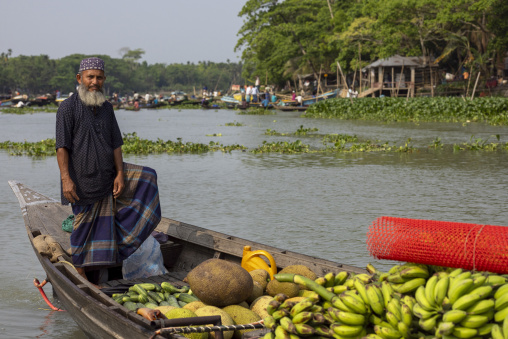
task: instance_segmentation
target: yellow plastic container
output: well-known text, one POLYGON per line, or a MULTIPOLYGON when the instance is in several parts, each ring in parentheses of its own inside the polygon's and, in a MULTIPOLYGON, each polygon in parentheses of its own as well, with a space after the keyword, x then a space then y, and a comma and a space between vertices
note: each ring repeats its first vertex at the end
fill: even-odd
POLYGON ((275 261, 271 254, 266 251, 262 250, 252 251, 250 246, 245 246, 243 250, 243 255, 242 259, 241 266, 249 272, 258 269, 262 269, 266 270, 269 274, 271 279, 273 279, 273 275, 277 273, 277 269, 275 261), (264 257, 269 260, 270 265, 269 266, 262 257, 264 257))

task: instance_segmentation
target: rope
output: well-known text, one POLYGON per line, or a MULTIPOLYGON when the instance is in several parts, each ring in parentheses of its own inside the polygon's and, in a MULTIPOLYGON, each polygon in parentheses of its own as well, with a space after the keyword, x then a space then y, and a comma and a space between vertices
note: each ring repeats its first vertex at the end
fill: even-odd
POLYGON ((486 225, 481 225, 477 224, 469 230, 469 231, 464 242, 464 255, 466 259, 467 257, 467 246, 468 238, 470 234, 476 227, 481 226, 480 230, 478 232, 475 237, 473 248, 473 271, 476 271, 476 244, 478 237, 486 225))
POLYGON ((77 270, 73 264, 69 262, 64 260, 60 260, 59 263, 61 263, 66 264, 70 266, 75 270, 77 271, 77 270))
POLYGON ((201 333, 219 331, 243 330, 248 329, 259 329, 264 328, 263 321, 262 319, 261 321, 249 324, 241 325, 229 325, 209 326, 187 327, 173 327, 163 328, 155 332, 153 336, 158 335, 181 333, 201 333))

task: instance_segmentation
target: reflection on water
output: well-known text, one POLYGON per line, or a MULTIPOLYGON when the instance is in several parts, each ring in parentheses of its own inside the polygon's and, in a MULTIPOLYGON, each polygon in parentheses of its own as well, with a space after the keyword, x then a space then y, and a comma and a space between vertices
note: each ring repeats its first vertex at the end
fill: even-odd
MULTIPOLYGON (((141 138, 172 140, 180 137, 185 141, 208 143, 212 140, 226 145, 239 144, 252 148, 261 145, 263 141, 293 141, 297 138, 264 135, 267 129, 288 133, 294 132, 302 125, 306 128, 319 128, 318 134, 356 134, 359 138, 404 143, 409 137, 421 151, 407 153, 301 154, 294 155, 266 154, 257 155, 249 152, 215 153, 200 155, 171 155, 125 156, 126 161, 150 166, 157 169, 163 215, 178 220, 279 247, 362 267, 371 262, 381 268, 389 267, 393 262, 379 262, 369 256, 365 242, 368 227, 377 218, 384 215, 410 218, 444 220, 499 225, 507 225, 508 213, 505 207, 508 196, 507 152, 473 152, 430 151, 425 148, 438 136, 444 144, 467 142, 472 135, 486 139, 498 133, 503 142, 508 141, 508 128, 471 124, 388 124, 367 122, 304 119, 293 112, 266 116, 237 115, 233 110, 186 110, 158 110, 147 112, 119 111, 117 116, 122 132, 136 132, 141 138), (231 122, 241 122, 243 126, 224 126, 231 122), (221 133, 223 137, 206 137, 214 133, 221 133)), ((45 278, 28 242, 18 204, 6 181, 18 180, 51 197, 59 198, 59 170, 54 157, 39 159, 9 156, 0 150, 0 160, 2 164, 0 192, 0 216, 2 220, 2 233, 0 291, 0 336, 19 334, 23 337, 79 338, 84 336, 64 312, 52 313, 38 309, 46 307, 32 283, 33 277, 45 278), (17 320, 28 316, 31 325, 21 324, 17 320)), ((31 141, 54 137, 54 114, 44 113, 29 115, 0 115, 0 140, 31 141)), ((322 148, 320 138, 298 137, 301 141, 322 148)))

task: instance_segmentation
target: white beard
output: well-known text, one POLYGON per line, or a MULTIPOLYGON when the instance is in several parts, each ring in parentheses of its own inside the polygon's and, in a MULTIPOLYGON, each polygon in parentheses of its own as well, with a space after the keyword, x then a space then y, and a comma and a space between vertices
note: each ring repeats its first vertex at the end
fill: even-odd
POLYGON ((101 89, 97 91, 88 91, 88 89, 82 82, 78 87, 78 93, 82 102, 86 105, 89 106, 96 106, 100 107, 106 100, 106 98, 104 94, 104 89, 101 89))

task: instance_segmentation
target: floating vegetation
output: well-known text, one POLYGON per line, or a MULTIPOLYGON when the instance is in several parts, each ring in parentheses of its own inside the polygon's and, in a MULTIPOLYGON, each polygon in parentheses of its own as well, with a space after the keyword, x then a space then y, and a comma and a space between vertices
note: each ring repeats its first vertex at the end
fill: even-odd
POLYGON ((26 142, 28 141, 20 142, 15 142, 7 141, 0 143, 0 149, 4 149, 8 150, 9 154, 18 156, 22 155, 35 156, 39 156, 56 155, 55 143, 55 139, 45 139, 38 142, 26 142))
POLYGON ((248 109, 241 111, 240 111, 236 114, 241 115, 272 115, 277 114, 271 110, 262 108, 248 108, 248 109))
POLYGON ((58 109, 59 108, 55 105, 46 105, 48 106, 43 106, 39 107, 39 106, 15 107, 8 107, 2 108, 1 107, 0 112, 6 114, 28 114, 44 112, 51 113, 56 113, 58 109))
POLYGON ((222 133, 215 133, 213 134, 206 134, 206 136, 211 137, 218 137, 222 136, 222 133))
POLYGON ((299 153, 306 153, 310 152, 309 145, 303 144, 299 139, 294 142, 271 142, 263 141, 263 144, 250 151, 257 154, 261 153, 282 153, 286 154, 299 153))
POLYGON ((234 122, 226 123, 225 126, 244 126, 244 124, 239 122, 235 122, 237 121, 234 122))
POLYGON ((306 136, 310 132, 314 132, 320 130, 317 128, 304 128, 302 124, 297 131, 293 133, 285 133, 274 131, 276 130, 268 129, 266 130, 265 135, 269 135, 288 136, 306 136))
MULTIPOLYGON (((497 142, 492 142, 471 136, 470 141, 460 144, 444 145, 439 137, 425 148, 419 148, 412 145, 412 139, 408 138, 403 145, 392 144, 385 142, 367 140, 359 142, 356 136, 336 134, 330 134, 323 137, 324 148, 313 148, 299 140, 292 142, 275 142, 263 141, 261 145, 249 151, 256 154, 265 153, 281 153, 286 154, 309 153, 344 153, 367 152, 395 152, 408 153, 425 150, 439 150, 446 149, 450 151, 508 151, 508 143, 500 143, 500 136, 496 135, 497 142)), ((164 153, 171 154, 197 154, 216 151, 229 152, 236 150, 248 150, 245 146, 237 144, 225 145, 212 141, 207 144, 188 142, 183 142, 180 137, 175 141, 154 140, 140 139, 136 133, 128 133, 123 136, 124 144, 122 148, 124 154, 160 154, 164 153)), ((56 156, 55 139, 45 139, 37 142, 18 142, 6 141, 0 143, 0 148, 8 151, 10 155, 47 156, 56 156)), ((219 132, 208 136, 222 136, 219 132)))
POLYGON ((422 97, 409 99, 384 97, 385 98, 363 98, 352 101, 340 98, 325 100, 312 105, 306 111, 305 117, 320 118, 355 119, 390 122, 482 122, 494 125, 508 125, 508 98, 502 97, 481 97, 471 100, 458 97, 422 97))

